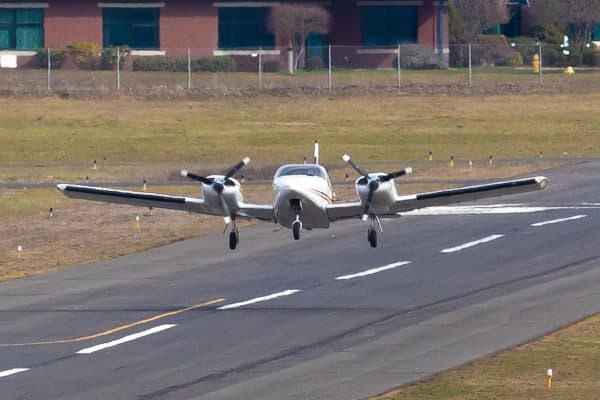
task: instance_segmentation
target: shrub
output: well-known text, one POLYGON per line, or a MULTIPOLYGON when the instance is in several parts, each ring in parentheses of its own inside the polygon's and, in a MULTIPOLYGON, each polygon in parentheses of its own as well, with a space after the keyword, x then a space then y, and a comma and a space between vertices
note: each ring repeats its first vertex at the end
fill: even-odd
POLYGON ((101 64, 102 69, 114 69, 116 66, 118 57, 117 48, 120 54, 120 67, 122 67, 126 59, 131 53, 131 49, 127 46, 121 46, 117 47, 108 47, 103 49, 100 56, 101 64))
POLYGON ((521 53, 520 52, 516 52, 516 53, 513 57, 506 60, 506 65, 509 66, 518 66, 523 65, 523 57, 521 53))
POLYGON ((535 38, 523 36, 511 38, 511 42, 515 44, 514 49, 520 53, 522 57, 523 63, 531 65, 533 60, 533 56, 538 52, 538 42, 535 38))
MULTIPOLYGON (((50 54, 50 63, 52 69, 60 69, 66 60, 67 54, 65 50, 59 49, 51 49, 50 54)), ((47 68, 48 62, 48 48, 41 48, 36 51, 36 55, 35 55, 37 63, 40 68, 47 68)))
POLYGON ((154 56, 140 57, 134 60, 133 65, 133 71, 176 71, 176 61, 174 58, 158 55, 160 56, 154 56))
POLYGON ((600 49, 586 49, 583 54, 583 62, 585 65, 594 66, 600 66, 600 49))
POLYGON ((323 59, 318 57, 314 57, 306 60, 305 67, 306 70, 309 71, 322 70, 324 67, 323 59))
MULTIPOLYGON (((407 45, 402 45, 400 50, 401 58, 401 68, 406 69, 416 69, 420 70, 429 69, 447 69, 448 67, 446 63, 439 57, 435 53, 433 49, 415 44, 411 44, 407 45)), ((397 68, 398 59, 395 56, 392 62, 392 68, 397 68)))
POLYGON ((565 63, 564 58, 560 49, 556 47, 552 46, 545 46, 542 50, 542 57, 543 65, 549 66, 556 65, 560 65, 565 63))
POLYGON ((268 60, 263 63, 263 72, 271 73, 276 72, 278 72, 280 68, 280 62, 277 60, 268 60))
POLYGON ((553 23, 542 26, 538 26, 533 29, 532 36, 536 39, 542 42, 546 45, 549 45, 559 47, 563 43, 564 37, 566 34, 566 28, 564 24, 553 23))
POLYGON ((98 54, 100 46, 95 43, 77 42, 72 42, 67 45, 67 50, 74 64, 78 66, 81 69, 94 69, 96 66, 96 58, 98 54))
POLYGON ((504 65, 509 65, 509 60, 513 60, 518 52, 509 45, 505 37, 503 36, 479 35, 472 46, 472 65, 495 65, 499 66, 504 65))
POLYGON ((204 72, 236 72, 236 63, 234 58, 227 56, 214 56, 210 57, 200 58, 197 62, 197 70, 204 72))

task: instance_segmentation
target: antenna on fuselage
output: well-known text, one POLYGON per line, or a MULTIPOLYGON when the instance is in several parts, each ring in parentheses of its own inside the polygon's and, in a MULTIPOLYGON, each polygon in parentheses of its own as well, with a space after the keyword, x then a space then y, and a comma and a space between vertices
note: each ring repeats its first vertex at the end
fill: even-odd
POLYGON ((314 143, 314 164, 319 164, 319 142, 318 138, 315 138, 314 143))

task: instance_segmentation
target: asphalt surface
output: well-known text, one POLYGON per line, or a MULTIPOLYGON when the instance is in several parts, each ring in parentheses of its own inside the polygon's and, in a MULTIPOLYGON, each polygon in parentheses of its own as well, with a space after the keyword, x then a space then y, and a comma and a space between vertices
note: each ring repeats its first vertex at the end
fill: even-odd
POLYGON ((0 399, 351 399, 368 397, 539 336, 599 311, 600 293, 600 162, 549 170, 550 187, 543 191, 477 203, 496 206, 431 210, 384 223, 378 249, 367 246, 367 227, 358 220, 336 223, 331 230, 304 232, 300 242, 292 241, 290 231, 272 232, 272 226, 262 225, 242 229, 240 247, 234 252, 227 250, 226 237, 216 236, 190 240, 109 261, 0 284, 0 399))

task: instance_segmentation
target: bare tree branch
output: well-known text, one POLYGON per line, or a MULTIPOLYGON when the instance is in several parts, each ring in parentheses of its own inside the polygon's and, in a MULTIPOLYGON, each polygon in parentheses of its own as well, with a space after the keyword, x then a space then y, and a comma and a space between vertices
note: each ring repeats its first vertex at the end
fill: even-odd
POLYGON ((508 5, 508 0, 455 0, 454 2, 462 18, 463 23, 461 27, 462 32, 457 33, 465 41, 472 41, 478 35, 494 26, 508 22, 510 18, 510 11, 508 5))

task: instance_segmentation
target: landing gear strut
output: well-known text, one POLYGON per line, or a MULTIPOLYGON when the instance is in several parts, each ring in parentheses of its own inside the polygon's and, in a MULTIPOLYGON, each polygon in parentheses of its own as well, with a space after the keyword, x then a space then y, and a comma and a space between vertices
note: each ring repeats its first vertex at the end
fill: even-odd
POLYGON ((369 226, 367 238, 369 243, 372 248, 376 248, 377 246, 377 231, 375 225, 376 221, 379 226, 379 227, 382 232, 382 227, 379 218, 376 216, 371 215, 370 217, 369 215, 369 222, 370 226, 369 226))
POLYGON ((295 240, 299 240, 300 238, 300 232, 302 228, 302 223, 300 220, 298 215, 297 214, 296 219, 292 224, 292 228, 293 238, 295 240))
POLYGON ((229 235, 229 248, 234 251, 239 243, 239 231, 238 231, 235 219, 233 221, 232 219, 232 224, 231 231, 229 235))

